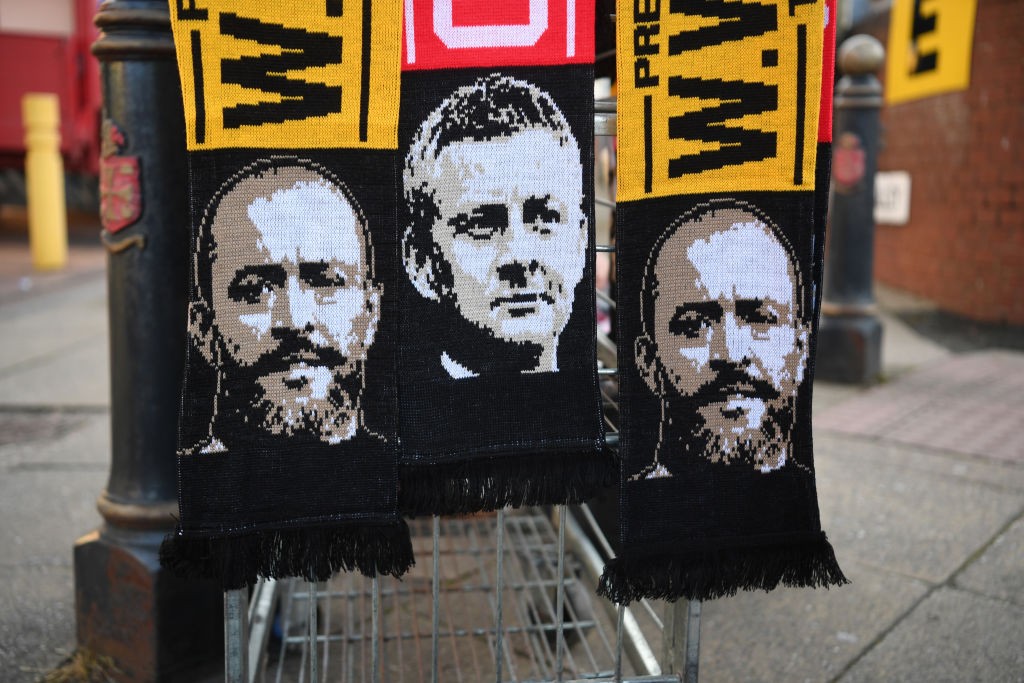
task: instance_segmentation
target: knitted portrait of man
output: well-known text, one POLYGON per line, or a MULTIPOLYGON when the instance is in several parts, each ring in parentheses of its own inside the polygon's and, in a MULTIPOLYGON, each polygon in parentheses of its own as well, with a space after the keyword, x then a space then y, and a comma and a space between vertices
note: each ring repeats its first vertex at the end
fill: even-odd
POLYGON ((646 263, 641 300, 642 333, 635 341, 636 366, 645 383, 661 402, 661 419, 655 459, 632 479, 672 476, 675 465, 697 458, 769 472, 781 469, 791 458, 797 392, 804 378, 808 355, 809 327, 803 316, 803 280, 794 254, 785 239, 757 209, 743 202, 720 200, 706 203, 681 217, 655 244, 646 263))
POLYGON ((454 321, 446 337, 437 341, 437 361, 448 376, 455 379, 505 373, 558 372, 558 343, 572 312, 576 289, 585 272, 589 227, 583 201, 581 150, 566 119, 550 95, 529 82, 493 73, 468 86, 458 88, 424 119, 412 139, 403 170, 403 189, 408 210, 402 245, 403 266, 415 290, 454 321))
POLYGON ((364 365, 378 325, 382 289, 373 278, 373 249, 365 219, 348 189, 320 165, 297 159, 260 161, 244 169, 224 185, 208 207, 201 226, 193 282, 194 293, 189 328, 195 346, 217 374, 212 416, 202 451, 226 450, 226 435, 248 434, 256 439, 270 435, 296 441, 334 445, 365 435, 360 399, 365 384, 364 365))

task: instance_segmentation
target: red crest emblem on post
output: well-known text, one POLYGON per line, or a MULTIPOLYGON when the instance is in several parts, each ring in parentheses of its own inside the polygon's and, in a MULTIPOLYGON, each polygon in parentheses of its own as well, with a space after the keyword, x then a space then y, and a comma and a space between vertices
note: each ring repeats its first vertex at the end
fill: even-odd
POLYGON ((839 191, 848 191, 854 188, 864 176, 866 168, 866 154, 859 138, 854 134, 846 132, 839 137, 834 146, 832 169, 834 179, 839 191))
POLYGON ((135 223, 140 218, 142 207, 139 160, 137 156, 129 156, 117 154, 125 143, 123 135, 114 123, 108 120, 103 123, 102 145, 100 163, 100 217, 105 230, 110 233, 115 233, 135 223))

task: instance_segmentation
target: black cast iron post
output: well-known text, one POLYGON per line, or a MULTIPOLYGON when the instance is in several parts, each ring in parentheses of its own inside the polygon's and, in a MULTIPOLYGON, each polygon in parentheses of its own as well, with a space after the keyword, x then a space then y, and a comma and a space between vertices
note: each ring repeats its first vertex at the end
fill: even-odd
POLYGON ((860 34, 847 39, 839 49, 838 62, 844 75, 836 86, 831 199, 824 276, 824 285, 815 374, 820 379, 851 383, 871 383, 877 381, 881 372, 881 350, 882 326, 877 316, 873 291, 874 207, 874 183, 879 145, 882 87, 875 75, 884 60, 884 48, 875 38, 860 34))
POLYGON ((101 5, 94 21, 103 33, 92 50, 100 61, 103 96, 103 147, 101 157, 101 199, 102 239, 108 250, 108 301, 110 334, 112 451, 109 483, 97 501, 103 525, 77 541, 74 551, 77 635, 79 646, 113 659, 123 681, 194 680, 197 665, 219 661, 223 641, 222 594, 214 584, 179 580, 159 567, 158 550, 162 537, 172 529, 177 511, 175 447, 177 414, 184 361, 189 247, 189 217, 183 111, 166 0, 109 0, 101 5))

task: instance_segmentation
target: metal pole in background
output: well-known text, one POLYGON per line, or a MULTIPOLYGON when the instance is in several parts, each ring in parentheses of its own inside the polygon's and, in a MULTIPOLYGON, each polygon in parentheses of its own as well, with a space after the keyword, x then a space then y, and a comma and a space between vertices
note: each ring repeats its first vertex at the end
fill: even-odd
POLYGON ((224 669, 224 677, 225 683, 249 683, 248 658, 248 637, 249 633, 248 622, 248 590, 244 588, 224 592, 224 638, 225 646, 224 669))
POLYGON ((123 681, 165 681, 209 660, 219 665, 223 643, 223 594, 213 583, 180 580, 159 567, 158 551, 161 540, 173 527, 177 510, 175 449, 177 413, 184 362, 189 244, 189 218, 183 112, 166 0, 109 0, 100 6, 95 22, 104 33, 92 49, 100 61, 103 93, 103 135, 100 165, 102 240, 108 251, 108 302, 110 331, 112 452, 109 483, 97 501, 103 524, 76 542, 74 553, 78 646, 114 659, 123 681))
POLYGON ((874 208, 874 182, 879 146, 882 87, 875 75, 884 61, 884 49, 879 41, 867 35, 857 35, 846 40, 839 49, 838 62, 844 75, 836 86, 831 201, 824 275, 824 293, 817 347, 816 376, 825 380, 853 383, 871 383, 877 381, 881 371, 881 323, 877 317, 873 290, 874 208))

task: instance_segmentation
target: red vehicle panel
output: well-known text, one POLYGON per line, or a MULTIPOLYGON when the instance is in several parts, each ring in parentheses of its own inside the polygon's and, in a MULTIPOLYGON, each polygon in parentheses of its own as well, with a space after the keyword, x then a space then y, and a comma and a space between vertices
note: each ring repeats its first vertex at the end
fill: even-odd
POLYGON ((91 22, 96 8, 94 0, 66 0, 73 5, 74 21, 71 35, 46 35, 8 30, 0 24, 0 166, 21 168, 24 152, 24 131, 21 112, 21 98, 27 92, 48 92, 57 94, 60 101, 62 151, 66 169, 94 175, 98 173, 99 127, 101 103, 98 64, 90 52, 90 46, 99 35, 91 22))

